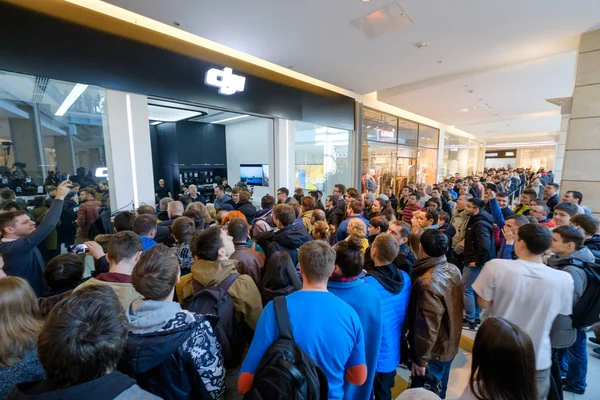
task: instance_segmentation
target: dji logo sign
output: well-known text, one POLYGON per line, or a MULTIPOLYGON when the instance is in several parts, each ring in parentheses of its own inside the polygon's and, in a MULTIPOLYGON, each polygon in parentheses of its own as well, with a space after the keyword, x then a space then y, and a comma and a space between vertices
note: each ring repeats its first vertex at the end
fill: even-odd
POLYGON ((237 92, 243 92, 244 90, 246 78, 238 75, 233 74, 233 70, 230 68, 225 68, 221 70, 213 68, 206 72, 205 82, 207 85, 219 88, 219 93, 225 95, 231 95, 237 92))

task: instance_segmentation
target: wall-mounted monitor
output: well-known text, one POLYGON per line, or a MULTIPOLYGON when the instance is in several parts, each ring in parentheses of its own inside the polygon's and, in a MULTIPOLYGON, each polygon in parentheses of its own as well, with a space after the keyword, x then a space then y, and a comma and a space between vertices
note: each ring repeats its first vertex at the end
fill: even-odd
POLYGON ((240 181, 245 182, 249 186, 269 186, 269 166, 266 164, 240 164, 240 181))

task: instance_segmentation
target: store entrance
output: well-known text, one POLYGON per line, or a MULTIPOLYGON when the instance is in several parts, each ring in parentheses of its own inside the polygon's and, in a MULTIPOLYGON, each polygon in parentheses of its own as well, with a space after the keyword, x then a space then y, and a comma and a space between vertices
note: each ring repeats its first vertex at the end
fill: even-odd
POLYGON ((224 183, 232 187, 238 184, 246 185, 253 194, 253 203, 260 204, 260 198, 266 194, 275 193, 270 184, 270 168, 274 162, 273 137, 273 119, 202 106, 150 98, 148 106, 154 177, 156 187, 157 202, 162 197, 170 196, 174 199, 185 199, 189 194, 190 185, 194 185, 205 203, 213 203, 215 199, 214 188, 224 183), (164 180, 165 191, 160 185, 160 180, 164 180))

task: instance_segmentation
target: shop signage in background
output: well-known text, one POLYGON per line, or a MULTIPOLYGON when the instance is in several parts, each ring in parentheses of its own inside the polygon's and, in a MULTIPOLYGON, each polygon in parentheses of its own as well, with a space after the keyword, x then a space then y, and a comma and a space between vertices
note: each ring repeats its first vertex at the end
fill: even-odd
POLYGON ((512 149, 514 150, 508 150, 494 151, 486 152, 485 157, 486 158, 516 158, 516 149, 512 149))
POLYGON ((378 139, 395 139, 395 129, 393 128, 381 128, 377 127, 376 131, 378 136, 378 139))
POLYGON ((231 95, 237 92, 244 92, 246 78, 242 76, 233 74, 233 69, 225 67, 223 70, 213 68, 207 71, 205 78, 205 84, 219 88, 219 93, 225 95, 231 95))

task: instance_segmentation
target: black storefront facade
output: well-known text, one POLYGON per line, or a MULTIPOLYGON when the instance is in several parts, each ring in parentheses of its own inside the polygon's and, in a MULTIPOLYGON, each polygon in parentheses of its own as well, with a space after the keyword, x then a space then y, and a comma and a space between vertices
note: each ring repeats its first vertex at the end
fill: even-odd
MULTIPOLYGON (((255 117, 302 122, 351 132, 355 130, 355 102, 352 98, 278 74, 210 50, 200 51, 205 58, 174 51, 103 30, 95 29, 64 19, 7 3, 0 3, 0 32, 6 40, 0 41, 0 71, 10 75, 11 82, 19 82, 21 75, 28 76, 33 84, 31 95, 59 104, 72 87, 61 90, 61 82, 69 82, 88 87, 85 93, 67 113, 69 120, 61 120, 55 105, 47 108, 10 94, 0 95, 0 102, 9 101, 7 107, 14 112, 6 125, 18 127, 19 108, 30 107, 33 130, 38 127, 37 160, 47 168, 39 176, 52 169, 68 170, 70 166, 78 167, 82 158, 76 156, 61 169, 59 145, 64 138, 75 136, 77 146, 84 146, 86 132, 101 131, 98 125, 107 124, 106 117, 100 122, 103 104, 102 96, 84 99, 93 86, 102 89, 145 95, 149 103, 174 101, 184 109, 197 106, 255 117), (57 87, 56 93, 44 92, 48 80, 57 87), (83 126, 76 123, 95 120, 95 125, 83 126), (85 100, 92 105, 81 104, 85 100)), ((183 120, 180 129, 167 129, 168 125, 151 125, 148 130, 151 141, 153 167, 153 180, 171 174, 168 185, 170 190, 177 190, 177 174, 171 165, 207 164, 214 165, 227 164, 225 143, 217 125, 209 125, 190 133, 190 124, 183 120)), ((106 164, 109 155, 101 149, 87 152, 106 164)), ((4 140, 15 141, 17 134, 12 131, 4 140)), ((73 155, 73 143, 66 147, 73 155)), ((273 135, 279 135, 276 122, 273 135)), ((141 175, 148 171, 134 171, 141 175)), ((107 177, 112 181, 111 170, 107 177)), ((173 44, 180 40, 172 38, 173 44)))

